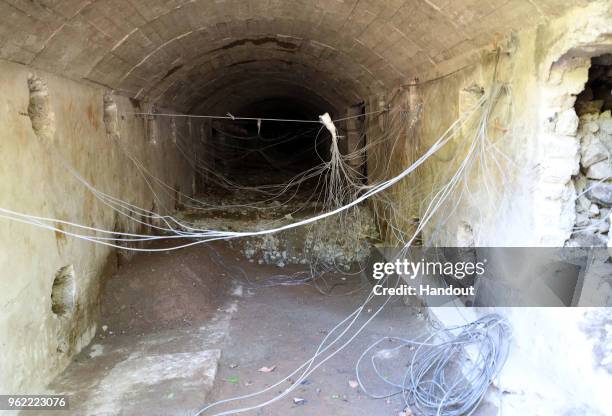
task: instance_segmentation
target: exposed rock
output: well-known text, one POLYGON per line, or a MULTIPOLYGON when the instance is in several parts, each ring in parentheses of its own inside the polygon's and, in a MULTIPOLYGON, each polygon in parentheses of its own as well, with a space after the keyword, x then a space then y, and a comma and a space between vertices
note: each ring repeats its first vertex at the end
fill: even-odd
POLYGON ((596 204, 592 204, 589 209, 588 212, 588 213, 590 217, 594 217, 598 215, 600 211, 599 208, 596 204))
MULTIPOLYGON (((318 270, 330 267, 339 270, 347 271, 365 261, 370 254, 372 241, 378 241, 379 237, 375 221, 368 207, 354 207, 349 216, 335 216, 305 227, 294 228, 280 233, 254 236, 234 241, 235 246, 244 254, 246 259, 253 263, 275 265, 281 268, 299 264, 310 264, 318 270)), ((322 205, 305 194, 299 194, 293 197, 290 203, 283 204, 277 200, 267 203, 264 209, 252 209, 246 210, 242 207, 254 194, 247 192, 213 195, 209 198, 209 202, 219 206, 225 203, 223 209, 202 211, 184 209, 180 217, 201 228, 233 231, 238 230, 249 230, 256 231, 301 220, 312 213, 322 209, 322 205)))
MULTIPOLYGON (((578 194, 582 194, 585 190, 587 186, 587 182, 588 182, 585 176, 583 175, 578 175, 574 180, 575 190, 578 194)), ((584 210, 588 209, 588 207, 584 210)))
POLYGON ((587 178, 592 179, 600 180, 604 180, 612 177, 612 163, 607 159, 596 163, 588 167, 586 174, 587 178))
POLYGON ((588 211, 589 210, 592 203, 586 196, 582 195, 577 199, 576 204, 576 206, 577 212, 581 212, 583 213, 588 211))
POLYGON ((590 122, 592 123, 589 123, 585 126, 587 131, 591 133, 597 133, 595 132, 599 131, 599 124, 594 122, 590 122))
POLYGON ((589 223, 589 219, 588 215, 580 213, 576 215, 576 219, 575 222, 576 226, 581 227, 587 226, 589 223))
POLYGON ((607 135, 612 135, 612 120, 608 119, 609 120, 604 120, 600 121, 599 125, 601 132, 607 135))
MULTIPOLYGON (((612 54, 605 54, 603 55, 597 56, 593 58, 592 59, 592 65, 595 66, 595 65, 600 66, 611 66, 612 64, 612 54)), ((609 69, 608 72, 609 74, 609 69)))
POLYGON ((555 132, 560 135, 565 135, 570 136, 575 135, 576 131, 578 127, 579 120, 574 109, 566 110, 558 114, 556 123, 555 128, 555 132))
POLYGON ((27 79, 30 96, 29 97, 29 103, 27 111, 34 131, 38 138, 48 143, 52 141, 55 135, 56 126, 55 123, 55 116, 50 103, 47 83, 39 77, 33 74, 29 74, 27 79))
POLYGON ((603 143, 595 136, 591 134, 586 134, 583 138, 581 142, 581 163, 583 167, 588 168, 594 164, 608 159, 609 155, 609 151, 603 143))
POLYGON ((587 232, 580 232, 574 234, 571 239, 566 242, 565 247, 606 247, 606 240, 600 235, 587 232))
POLYGON ((591 121, 598 120, 599 116, 599 114, 595 114, 590 113, 586 114, 581 114, 579 118, 581 123, 586 123, 591 121))
MULTIPOLYGON (((599 124, 598 124, 601 128, 597 133, 593 134, 603 145, 609 153, 612 152, 612 131, 605 131, 608 130, 612 130, 612 120, 598 120, 599 124)), ((585 135, 591 135, 589 132, 585 135)))
POLYGON ((600 183, 596 184, 590 184, 591 188, 587 194, 588 198, 594 202, 608 207, 612 207, 612 184, 604 183, 600 183))
POLYGON ((576 104, 576 111, 578 115, 590 114, 595 113, 600 113, 603 106, 604 102, 603 100, 595 100, 593 101, 578 101, 576 104))
MULTIPOLYGON (((599 233, 604 234, 609 233, 610 227, 610 220, 608 219, 606 220, 600 220, 598 231, 599 233)), ((610 239, 610 236, 607 237, 610 239)))
MULTIPOLYGON (((585 114, 580 111, 599 110, 602 106, 602 100, 593 100, 593 91, 585 91, 578 100, 590 99, 591 103, 584 101, 576 104, 576 109, 580 117, 580 123, 577 135, 580 139, 580 172, 572 179, 578 196, 576 204, 575 228, 582 230, 566 242, 567 246, 604 246, 609 245, 610 219, 612 203, 612 118, 609 109, 601 114, 595 113, 585 114)), ((595 97, 600 98, 597 92, 595 97)))
MULTIPOLYGON (((588 84, 582 92, 577 96, 575 106, 576 111, 579 116, 579 125, 576 136, 580 139, 580 171, 573 178, 574 186, 578 195, 575 205, 575 229, 580 230, 566 244, 572 246, 603 246, 609 246, 612 239, 610 235, 612 206, 612 110, 612 99, 609 88, 605 82, 588 84)), ((597 67, 593 60, 589 77, 605 77, 607 73, 612 74, 611 68, 600 66, 596 75, 592 74, 597 67)), ((612 62, 612 54, 605 56, 612 62)))

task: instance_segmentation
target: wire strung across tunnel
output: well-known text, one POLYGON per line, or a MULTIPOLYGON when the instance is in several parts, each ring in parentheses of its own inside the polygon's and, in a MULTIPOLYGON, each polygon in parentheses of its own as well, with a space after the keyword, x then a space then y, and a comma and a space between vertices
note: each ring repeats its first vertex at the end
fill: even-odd
MULTIPOLYGON (((213 413, 217 416, 232 415, 261 408, 281 399, 291 393, 310 374, 349 345, 355 338, 382 310, 390 300, 390 296, 386 297, 381 305, 375 309, 371 315, 364 317, 363 313, 365 309, 375 298, 371 291, 362 304, 344 320, 330 330, 310 359, 305 362, 293 372, 283 379, 265 389, 246 395, 223 400, 213 403, 201 409, 196 415, 206 413, 214 407, 238 401, 248 400, 272 391, 289 379, 293 381, 292 385, 269 399, 264 399, 256 405, 234 408, 230 410, 213 413), (359 318, 366 319, 361 325, 357 323, 359 318), (352 333, 348 332, 353 329, 352 333)), ((499 96, 504 90, 498 86, 494 86, 488 96, 481 99, 476 107, 483 110, 474 130, 474 137, 467 156, 461 163, 459 168, 450 181, 437 192, 428 207, 423 219, 426 223, 421 223, 419 227, 430 221, 433 215, 448 198, 457 187, 468 169, 473 166, 474 162, 480 160, 479 150, 489 150, 487 145, 488 140, 487 129, 489 117, 493 107, 499 96)), ((481 402, 484 393, 481 386, 490 384, 493 378, 487 377, 485 383, 472 385, 461 393, 468 405, 481 402)), ((433 400, 427 404, 437 408, 437 415, 454 414, 440 412, 448 402, 448 397, 431 394, 419 396, 426 400, 433 400)), ((503 363, 500 359, 499 362, 486 361, 483 373, 489 376, 494 376, 503 363), (498 366, 495 371, 490 368, 492 364, 498 366)), ((416 237, 418 229, 395 258, 399 258, 416 237)), ((472 407, 465 415, 472 414, 476 407, 472 407)), ((388 284, 388 279, 384 277, 380 284, 388 284)), ((398 278, 395 287, 400 283, 398 278)), ((504 338, 508 333, 504 332, 504 338)))
MULTIPOLYGON (((81 235, 61 230, 51 225, 46 225, 45 228, 117 248, 138 251, 162 251, 178 249, 192 245, 224 238, 228 239, 275 233, 305 225, 339 214, 392 186, 413 172, 431 156, 453 138, 457 131, 469 118, 474 112, 474 110, 455 122, 433 146, 413 164, 398 175, 390 179, 375 185, 362 187, 368 190, 348 203, 332 210, 297 222, 274 228, 255 231, 243 231, 233 232, 217 230, 201 230, 195 229, 169 215, 161 215, 146 209, 135 206, 97 190, 84 178, 59 154, 55 148, 50 149, 69 172, 101 201, 106 205, 123 215, 144 214, 153 219, 161 220, 166 226, 150 226, 156 229, 174 234, 169 236, 153 236, 131 233, 120 233, 93 227, 84 226, 66 221, 22 214, 1 207, 0 211, 26 222, 29 217, 33 220, 33 225, 41 226, 43 222, 58 222, 78 228, 108 234, 117 234, 128 238, 98 237, 91 235, 81 235), (124 242, 153 240, 165 238, 198 238, 197 241, 179 246, 155 249, 146 249, 118 246, 107 241, 116 239, 124 242)), ((485 102, 484 98, 479 101, 475 109, 481 106, 485 102)), ((333 171, 333 163, 328 163, 324 166, 333 171)), ((138 218, 130 217, 136 221, 142 223, 138 218)))
MULTIPOLYGON (((255 121, 259 122, 263 121, 278 122, 301 123, 321 124, 321 120, 275 118, 261 117, 253 117, 235 116, 230 113, 224 116, 214 115, 189 114, 179 113, 168 113, 146 112, 124 112, 123 115, 144 116, 177 117, 175 118, 197 118, 240 121, 240 120, 247 121, 255 121)), ((383 109, 353 116, 349 116, 331 120, 334 122, 344 121, 365 116, 379 114, 383 112, 389 111, 388 107, 383 109)))
MULTIPOLYGON (((321 194, 329 207, 325 212, 284 225, 249 231, 234 231, 207 229, 200 229, 171 215, 163 215, 137 206, 97 190, 70 165, 54 147, 51 152, 75 179, 85 186, 101 203, 130 220, 168 234, 153 236, 144 234, 112 231, 82 225, 71 222, 20 213, 2 208, 0 216, 97 243, 121 249, 139 251, 167 251, 215 240, 267 235, 322 221, 337 215, 342 215, 367 199, 380 197, 380 203, 390 203, 383 193, 418 170, 427 160, 457 136, 462 129, 474 123, 473 133, 467 153, 457 168, 453 168, 450 178, 432 190, 419 224, 409 237, 401 240, 405 249, 411 245, 423 229, 460 189, 459 199, 469 193, 468 187, 460 188, 471 169, 491 169, 485 159, 492 156, 494 165, 499 165, 487 136, 487 130, 492 109, 504 89, 495 85, 488 95, 483 95, 472 109, 457 119, 438 140, 409 166, 397 175, 370 185, 364 185, 354 180, 352 170, 347 161, 357 156, 353 153, 343 157, 332 145, 332 158, 319 166, 317 176, 328 182, 327 193, 321 194), (195 241, 166 248, 146 248, 121 245, 161 239, 191 239, 195 241), (76 231, 65 231, 54 224, 57 223, 73 227, 76 231), (142 221, 143 217, 159 221, 158 225, 142 221)), ((286 379, 300 374, 295 383, 280 394, 254 405, 221 412, 216 415, 233 414, 260 408, 276 401, 290 393, 302 380, 346 347, 380 312, 389 301, 388 296, 370 316, 364 316, 363 311, 374 298, 372 291, 359 308, 332 329, 323 340, 311 358, 286 378, 264 390, 240 397, 224 400, 204 407, 198 414, 206 412, 214 406, 245 399, 254 398, 271 391, 286 379)), ((275 199, 303 179, 304 175, 299 175, 296 180, 287 184, 265 187, 263 194, 275 199)), ((138 159, 131 158, 154 195, 153 183, 162 184, 162 180, 156 180, 138 159)), ((391 221, 391 228, 399 230, 400 226, 391 221)), ((456 208, 456 203, 445 208, 451 211, 456 208)), ((397 207, 390 206, 393 213, 397 213, 397 207)), ((398 237, 404 235, 398 230, 398 237)))

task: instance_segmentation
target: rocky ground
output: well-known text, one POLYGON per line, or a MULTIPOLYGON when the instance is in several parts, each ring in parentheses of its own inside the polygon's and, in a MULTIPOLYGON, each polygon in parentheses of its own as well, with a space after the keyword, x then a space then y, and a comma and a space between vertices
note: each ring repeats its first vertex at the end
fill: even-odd
MULTIPOLYGON (((348 210, 346 214, 334 217, 308 225, 274 234, 258 236, 231 241, 232 245, 238 249, 250 262, 260 264, 272 264, 282 268, 288 265, 307 264, 324 269, 332 269, 343 272, 354 271, 358 264, 363 264, 370 252, 370 246, 380 239, 372 215, 368 208, 360 206, 348 210)), ((227 191, 215 198, 207 197, 206 202, 211 204, 211 208, 193 207, 184 209, 179 215, 180 219, 189 223, 198 228, 234 231, 256 231, 278 227, 316 216, 325 210, 321 203, 309 193, 301 192, 287 195, 283 198, 267 201, 265 196, 247 191, 227 191)))

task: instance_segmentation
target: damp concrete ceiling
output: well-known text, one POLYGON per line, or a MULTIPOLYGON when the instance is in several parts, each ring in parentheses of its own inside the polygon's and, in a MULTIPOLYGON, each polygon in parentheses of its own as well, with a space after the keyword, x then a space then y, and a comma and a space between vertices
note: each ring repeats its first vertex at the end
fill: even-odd
POLYGON ((244 100, 259 100, 273 94, 340 107, 355 103, 372 94, 392 88, 397 82, 486 46, 504 34, 558 15, 580 2, 563 0, 0 0, 0 58, 22 63, 78 79, 87 80, 135 98, 146 98, 181 111, 199 112, 228 110, 244 104, 244 100))

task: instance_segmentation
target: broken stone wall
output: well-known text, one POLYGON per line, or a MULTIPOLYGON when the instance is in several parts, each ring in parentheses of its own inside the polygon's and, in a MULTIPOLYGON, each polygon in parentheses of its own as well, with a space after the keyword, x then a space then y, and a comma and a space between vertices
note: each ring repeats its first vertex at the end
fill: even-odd
POLYGON ((611 115, 612 97, 610 90, 612 83, 612 55, 609 54, 593 58, 589 72, 589 81, 583 92, 578 95, 575 108, 580 120, 576 136, 580 143, 580 169, 573 179, 574 186, 577 194, 576 205, 576 219, 573 234, 565 245, 572 246, 590 246, 599 247, 611 245, 609 235, 612 200, 612 119, 611 115))
MULTIPOLYGON (((29 108, 28 67, 0 61, 0 207, 28 214, 70 221, 88 226, 123 232, 147 232, 144 227, 119 215, 99 201, 61 165, 61 157, 98 190, 144 208, 164 212, 173 210, 176 203, 170 193, 158 191, 159 200, 155 201, 137 169, 125 156, 112 135, 152 173, 174 187, 189 195, 192 188, 192 173, 171 142, 172 129, 169 119, 156 118, 152 121, 129 114, 143 110, 139 103, 120 96, 104 99, 105 90, 101 87, 72 81, 41 71, 30 82, 34 91, 46 91, 34 98, 34 105, 29 108), (154 125, 157 139, 153 142, 144 124, 154 125)), ((96 330, 101 279, 115 269, 117 262, 113 249, 26 224, 0 219, 0 364, 0 390, 4 393, 40 393, 47 382, 67 365, 71 357, 90 341, 96 330)), ((185 136, 190 134, 186 124, 177 119, 176 133, 185 136)), ((56 222, 57 228, 69 231, 76 230, 56 222)))
MULTIPOLYGON (((609 2, 598 1, 571 11, 561 18, 548 21, 535 29, 519 32, 482 51, 480 60, 473 65, 447 71, 450 75, 439 78, 439 74, 419 74, 417 93, 423 109, 418 128, 418 145, 425 150, 483 93, 489 92, 495 63, 493 51, 499 46, 501 52, 496 78, 508 86, 510 93, 490 120, 491 139, 497 149, 512 161, 503 165, 509 180, 497 172, 491 175, 473 174, 467 178, 462 192, 453 196, 451 208, 440 209, 423 232, 423 242, 427 245, 528 246, 563 246, 574 231, 578 194, 574 180, 581 171, 581 142, 590 127, 581 127, 573 104, 587 81, 591 57, 609 53, 612 45, 612 9, 609 2)), ((491 402, 505 414, 531 414, 536 407, 542 414, 604 414, 609 407, 609 396, 604 387, 609 377, 592 347, 592 334, 581 328, 596 326, 598 333, 605 332, 605 324, 595 324, 584 309, 509 308, 497 311, 508 317, 513 328, 513 338, 509 360, 496 387, 505 394, 491 402)), ((401 213, 404 218, 413 218, 414 194, 422 196, 417 217, 421 217, 432 190, 441 184, 464 157, 470 144, 469 131, 462 131, 460 138, 448 144, 420 169, 416 192, 408 187, 392 195, 406 208, 401 213)), ((448 326, 465 323, 453 308, 432 308, 430 316, 448 326)), ((368 162, 387 159, 395 172, 407 167, 396 165, 403 159, 389 153, 389 148, 380 145, 368 155, 368 162)), ((373 120, 369 120, 368 140, 377 136, 373 120)), ((472 310, 460 314, 474 318, 488 310, 472 310)), ((597 117, 598 129, 602 128, 606 113, 597 117)), ((370 101, 366 113, 379 108, 370 101)))

